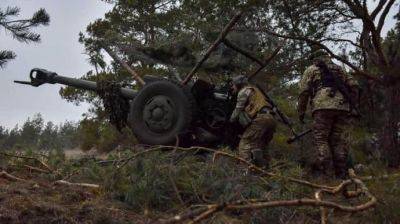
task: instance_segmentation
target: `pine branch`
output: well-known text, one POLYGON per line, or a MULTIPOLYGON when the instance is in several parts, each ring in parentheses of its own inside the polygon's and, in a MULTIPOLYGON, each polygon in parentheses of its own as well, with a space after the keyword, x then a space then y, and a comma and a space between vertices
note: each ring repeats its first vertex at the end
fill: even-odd
POLYGON ((40 36, 40 34, 33 33, 31 32, 22 31, 14 30, 16 31, 12 31, 12 34, 13 38, 20 42, 28 43, 31 42, 39 42, 41 41, 40 36))
POLYGON ((0 68, 3 68, 8 61, 14 59, 16 56, 14 52, 5 50, 4 51, 0 51, 0 68))
POLYGON ((0 10, 0 21, 1 21, 7 17, 12 16, 18 16, 20 11, 20 8, 16 7, 7 7, 5 11, 0 10))
POLYGON ((49 25, 50 21, 50 17, 48 13, 45 11, 46 10, 42 8, 35 12, 31 19, 32 26, 44 25, 45 26, 49 25))
POLYGON ((3 26, 7 31, 11 33, 13 38, 20 42, 28 43, 31 42, 40 42, 40 34, 35 33, 30 31, 31 28, 36 27, 43 25, 45 26, 49 24, 50 18, 47 12, 42 8, 35 12, 33 16, 29 19, 15 20, 8 20, 9 17, 14 16, 18 16, 20 9, 17 7, 8 7, 4 12, 0 10, 0 26, 3 26))

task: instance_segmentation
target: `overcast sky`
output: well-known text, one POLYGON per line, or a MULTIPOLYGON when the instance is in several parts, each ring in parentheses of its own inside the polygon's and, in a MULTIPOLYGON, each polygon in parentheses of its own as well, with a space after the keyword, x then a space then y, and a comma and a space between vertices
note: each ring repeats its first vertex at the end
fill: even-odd
MULTIPOLYGON (((88 71, 92 69, 87 62, 87 57, 83 54, 84 50, 82 45, 78 43, 78 33, 85 30, 86 26, 97 18, 101 18, 113 6, 97 0, 0 0, 0 8, 3 9, 8 6, 17 6, 21 8, 21 14, 20 18, 29 18, 34 12, 40 8, 45 8, 50 15, 51 21, 49 26, 34 30, 42 35, 42 43, 38 44, 26 44, 20 43, 14 40, 2 29, 0 31, 0 49, 13 50, 17 55, 17 59, 10 61, 4 69, 0 69, 0 125, 10 128, 14 127, 17 123, 21 123, 36 113, 41 113, 46 120, 58 123, 67 120, 78 121, 83 113, 87 111, 88 107, 87 105, 76 106, 61 99, 58 93, 60 85, 46 85, 36 88, 14 84, 12 80, 27 80, 30 69, 36 67, 45 68, 49 70, 54 71, 61 75, 73 77, 80 77, 88 71)), ((393 16, 398 9, 397 5, 389 15, 387 24, 384 31, 386 33, 394 24, 393 16)), ((373 0, 369 0, 372 4, 373 0)))
POLYGON ((87 25, 97 18, 101 18, 113 5, 104 3, 99 0, 0 0, 0 8, 3 9, 8 6, 17 6, 21 8, 21 16, 18 18, 29 18, 37 10, 42 7, 50 14, 51 20, 50 25, 46 27, 35 29, 42 37, 42 42, 38 44, 24 44, 12 39, 3 29, 0 29, 0 49, 6 49, 14 51, 17 55, 16 59, 9 62, 4 69, 0 69, 0 125, 8 127, 13 127, 18 123, 22 123, 28 116, 32 116, 36 113, 41 113, 47 121, 53 121, 57 123, 67 120, 77 121, 81 118, 81 114, 87 111, 87 105, 76 106, 61 99, 58 93, 60 85, 44 85, 37 88, 14 84, 12 80, 27 80, 30 69, 36 67, 45 68, 49 70, 57 72, 58 74, 73 77, 80 77, 88 71, 92 69, 87 62, 87 57, 83 54, 84 50, 83 46, 78 42, 78 33, 85 30, 87 25))

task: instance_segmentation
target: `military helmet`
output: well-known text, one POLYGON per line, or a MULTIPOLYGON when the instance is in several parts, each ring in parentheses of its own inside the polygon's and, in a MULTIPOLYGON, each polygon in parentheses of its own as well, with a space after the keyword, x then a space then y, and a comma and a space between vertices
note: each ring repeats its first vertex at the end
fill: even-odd
POLYGON ((242 85, 248 83, 248 80, 246 76, 244 75, 239 75, 232 78, 232 84, 237 85, 242 85))
POLYGON ((322 49, 318 49, 311 53, 309 59, 312 60, 323 58, 331 57, 330 56, 330 55, 326 50, 322 49))

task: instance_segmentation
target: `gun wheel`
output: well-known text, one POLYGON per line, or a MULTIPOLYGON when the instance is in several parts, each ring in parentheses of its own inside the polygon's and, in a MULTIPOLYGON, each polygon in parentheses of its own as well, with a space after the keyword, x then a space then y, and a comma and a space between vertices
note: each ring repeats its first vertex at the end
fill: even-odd
POLYGON ((162 80, 153 82, 143 87, 133 101, 131 107, 131 113, 129 117, 129 121, 133 131, 141 143, 152 145, 162 145, 174 143, 178 137, 186 132, 192 120, 193 112, 191 96, 179 85, 166 80, 162 80))

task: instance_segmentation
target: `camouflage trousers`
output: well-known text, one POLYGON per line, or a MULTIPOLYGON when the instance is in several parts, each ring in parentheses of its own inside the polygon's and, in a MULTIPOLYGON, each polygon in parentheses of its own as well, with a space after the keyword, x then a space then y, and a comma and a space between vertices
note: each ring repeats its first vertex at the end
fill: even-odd
POLYGON ((327 175, 331 175, 333 170, 334 170, 337 177, 344 177, 347 173, 348 149, 348 130, 350 127, 350 119, 346 111, 334 110, 318 110, 313 113, 314 122, 313 123, 313 131, 314 143, 316 151, 316 156, 314 165, 316 169, 327 175))
MULTIPOLYGON (((239 145, 239 156, 249 161, 253 160, 252 159, 252 151, 258 149, 263 151, 264 158, 268 163, 269 158, 268 152, 266 148, 269 143, 272 139, 276 129, 276 122, 273 116, 269 114, 258 114, 248 127, 247 127, 242 136, 239 145)), ((269 164, 265 164, 266 167, 269 164)))

